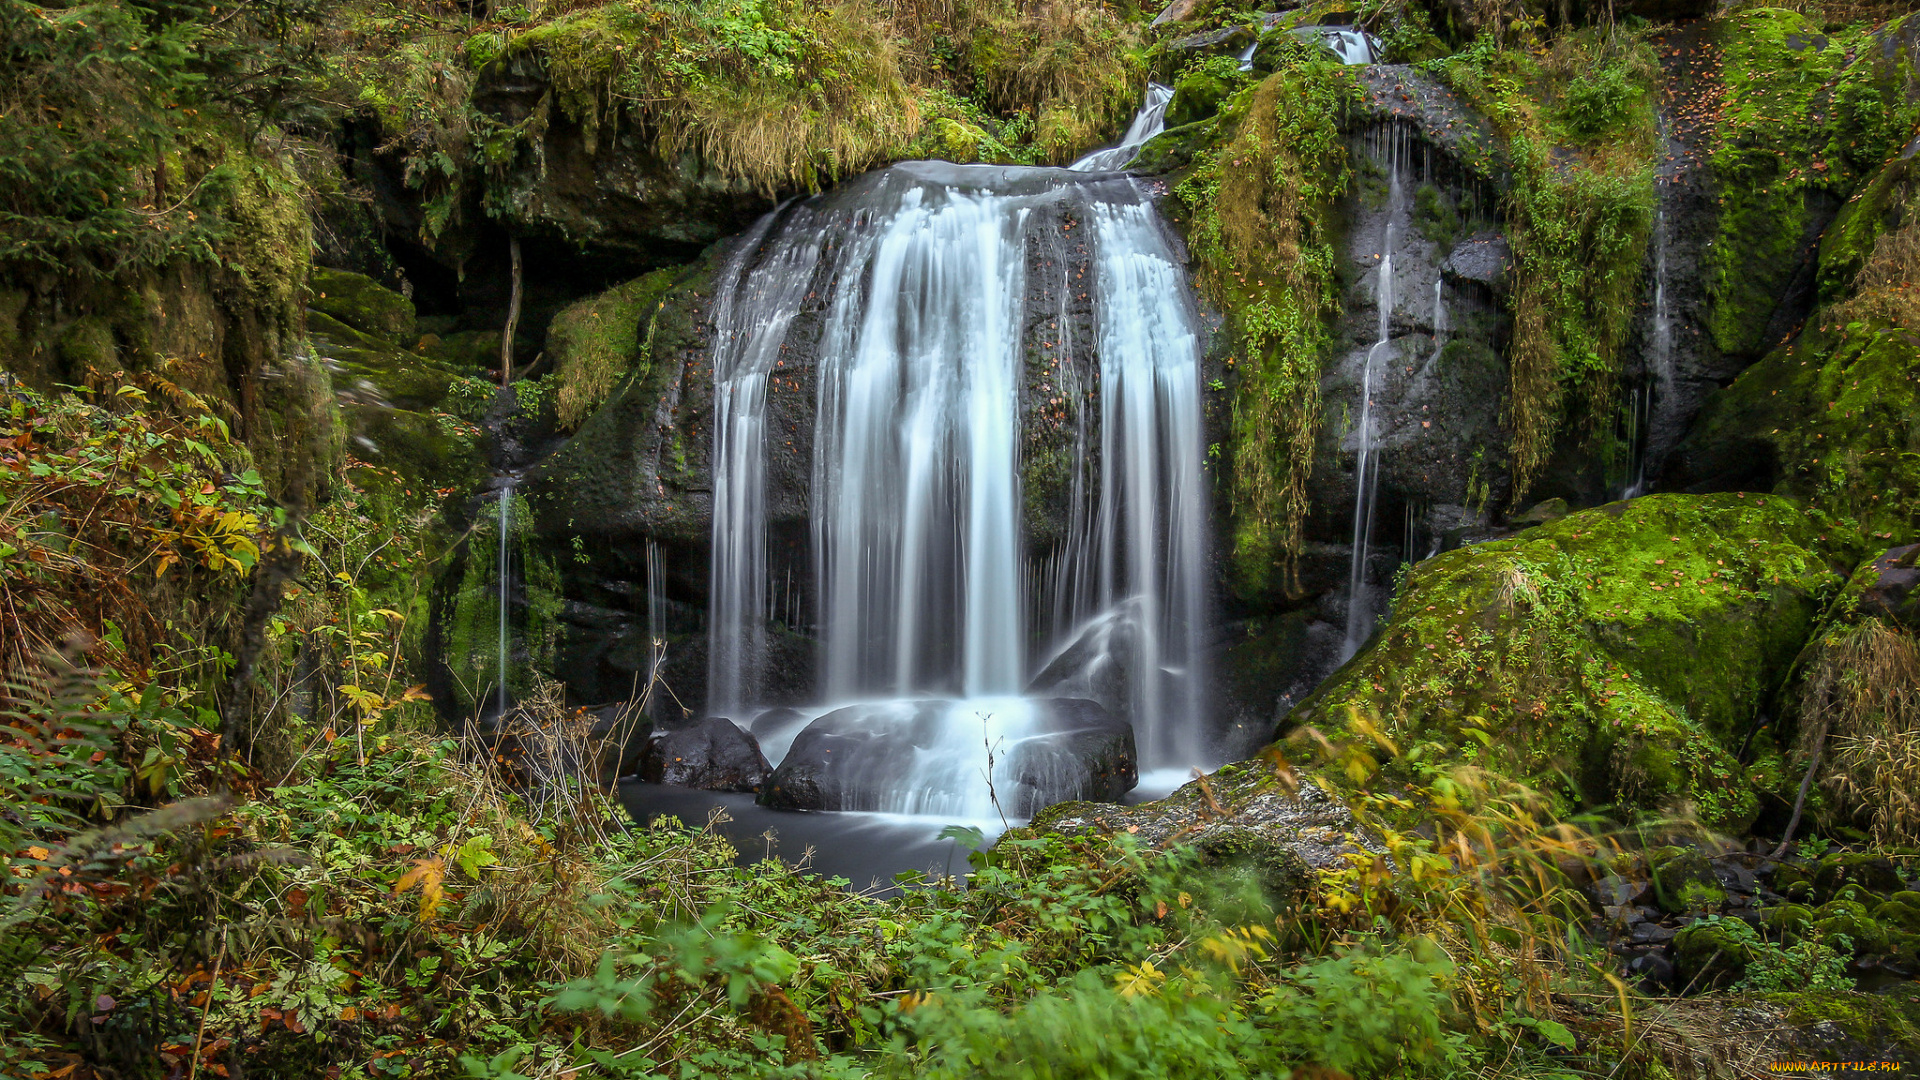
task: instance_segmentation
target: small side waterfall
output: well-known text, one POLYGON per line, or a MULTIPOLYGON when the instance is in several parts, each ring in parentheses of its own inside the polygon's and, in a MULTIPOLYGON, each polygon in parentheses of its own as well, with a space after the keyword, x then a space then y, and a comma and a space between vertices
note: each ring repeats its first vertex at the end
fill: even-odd
POLYGON ((1629 469, 1626 484, 1619 496, 1630 500, 1647 492, 1652 418, 1656 404, 1673 398, 1674 368, 1672 322, 1668 301, 1668 226, 1665 209, 1661 206, 1656 215, 1653 237, 1653 299, 1648 326, 1645 362, 1648 382, 1631 390, 1628 402, 1629 469))
POLYGON ((497 634, 496 703, 497 715, 504 718, 509 706, 510 646, 511 642, 509 616, 512 580, 510 556, 510 538, 512 510, 517 478, 509 476, 502 481, 496 506, 497 528, 496 574, 497 580, 497 634))
POLYGON ((1387 144, 1389 195, 1382 230, 1374 297, 1378 312, 1376 340, 1368 350, 1364 364, 1354 477, 1355 489, 1344 652, 1351 657, 1370 637, 1374 618, 1371 587, 1367 579, 1374 510, 1378 491, 1379 467, 1372 454, 1374 436, 1372 410, 1375 370, 1391 347, 1390 335, 1394 302, 1393 261, 1397 220, 1405 213, 1402 177, 1403 136, 1395 127, 1387 144))
POLYGON ((757 700, 757 677, 765 650, 768 606, 764 478, 768 379, 793 318, 797 314, 826 236, 822 230, 792 229, 770 236, 783 214, 778 209, 756 225, 729 262, 726 279, 739 283, 721 293, 715 312, 715 424, 708 708, 726 712, 757 700), (745 264, 760 257, 764 272, 744 276, 745 264))
MULTIPOLYGON (((1164 130, 1165 113, 1173 95, 1173 88, 1157 83, 1149 83, 1143 104, 1119 144, 1111 148, 1092 152, 1073 162, 1069 167, 1073 171, 1109 171, 1124 168, 1141 146, 1164 130)), ((1250 67, 1251 52, 1247 55, 1250 67)))
MULTIPOLYGON (((1201 765, 1200 695, 1206 610, 1203 457, 1196 317, 1182 270, 1145 187, 1110 172, 1158 129, 1170 91, 1156 84, 1123 143, 1060 170, 916 162, 893 166, 767 216, 744 241, 725 270, 716 309, 716 422, 710 709, 751 716, 759 698, 770 590, 766 577, 766 382, 804 300, 818 317, 808 324, 816 387, 810 506, 820 660, 819 705, 801 712, 868 740, 896 736, 911 743, 907 758, 889 757, 863 809, 989 816, 996 787, 1003 807, 1032 809, 1072 788, 1056 737, 1085 728, 1092 682, 1125 688, 1113 703, 1132 725, 1144 764, 1201 765), (1069 482, 1074 506, 1065 541, 1029 568, 1020 448, 1033 417, 1065 415, 1068 394, 1079 400, 1069 482), (1092 338, 1076 340, 1071 325, 1091 308, 1092 338), (1073 250, 1078 272, 1035 252, 1073 250), (1031 688, 1038 668, 1059 676, 1045 691, 1031 688), (1043 343, 1026 336, 1052 319, 1043 343)), ((795 723, 762 736, 773 759, 801 745, 795 723)))

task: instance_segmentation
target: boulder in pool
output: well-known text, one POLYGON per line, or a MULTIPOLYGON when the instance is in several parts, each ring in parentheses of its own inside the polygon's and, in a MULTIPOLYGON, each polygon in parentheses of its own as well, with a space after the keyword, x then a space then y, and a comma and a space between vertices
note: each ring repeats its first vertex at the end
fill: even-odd
POLYGON ((754 791, 760 787, 772 771, 755 737, 724 717, 710 716, 692 725, 655 734, 641 754, 639 774, 642 781, 718 791, 754 791))
POLYGON ((1132 727, 1095 701, 1074 698, 1008 699, 988 701, 911 700, 865 703, 836 710, 813 721, 798 735, 780 765, 759 793, 762 804, 781 809, 874 811, 971 817, 1027 817, 1053 803, 1069 800, 1117 801, 1138 782, 1137 758, 1132 727), (989 791, 986 776, 991 745, 993 784, 989 791))

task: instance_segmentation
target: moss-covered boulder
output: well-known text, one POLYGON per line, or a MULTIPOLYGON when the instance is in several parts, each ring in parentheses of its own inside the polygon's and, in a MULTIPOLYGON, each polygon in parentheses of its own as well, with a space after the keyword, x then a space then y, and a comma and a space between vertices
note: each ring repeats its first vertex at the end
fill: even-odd
POLYGON ((1406 581, 1386 629, 1288 718, 1334 739, 1359 738, 1361 722, 1379 727, 1400 751, 1388 769, 1409 772, 1427 764, 1469 761, 1525 779, 1559 798, 1562 807, 1613 806, 1624 812, 1693 810, 1709 824, 1735 830, 1753 820, 1760 791, 1781 788, 1778 758, 1763 734, 1745 763, 1736 757, 1766 696, 1777 684, 1828 597, 1842 582, 1828 564, 1834 541, 1789 501, 1758 495, 1685 496, 1663 494, 1585 511, 1507 539, 1450 552, 1418 564, 1406 581))
POLYGON ((1178 128, 1210 118, 1218 112, 1222 103, 1237 89, 1241 80, 1208 70, 1196 70, 1182 77, 1176 84, 1165 114, 1165 122, 1168 129, 1178 128))
POLYGON ((358 330, 317 309, 308 311, 308 329, 313 355, 329 371, 347 452, 373 469, 363 476, 378 476, 399 495, 424 497, 431 491, 466 489, 483 471, 482 432, 448 400, 451 389, 472 380, 467 371, 400 347, 396 342, 358 330))
MULTIPOLYGON (((1758 489, 1802 500, 1836 518, 1853 518, 1869 542, 1908 543, 1920 538, 1920 337, 1901 326, 1858 323, 1842 327, 1816 327, 1747 370, 1730 386, 1711 398, 1668 466, 1671 482, 1691 490, 1758 489)), ((1856 548, 1856 558, 1868 554, 1864 546, 1856 548)))
POLYGON ((618 382, 632 370, 644 379, 651 357, 652 334, 664 305, 663 296, 678 275, 672 270, 660 270, 635 279, 571 305, 555 316, 548 330, 547 347, 557 377, 557 417, 563 429, 574 430, 601 405, 618 382))
POLYGON ((315 267, 308 280, 309 296, 307 303, 309 310, 323 313, 355 330, 405 346, 411 344, 415 329, 415 309, 410 300, 363 275, 347 271, 315 267))
POLYGON ((1815 300, 1810 266, 1821 234, 1856 187, 1909 137, 1916 117, 1905 19, 1876 29, 1860 24, 1830 32, 1817 17, 1777 8, 1752 8, 1730 14, 1712 25, 1726 93, 1711 148, 1711 166, 1721 195, 1716 233, 1703 267, 1708 298, 1707 327, 1715 346, 1724 354, 1757 356, 1789 330, 1815 300))

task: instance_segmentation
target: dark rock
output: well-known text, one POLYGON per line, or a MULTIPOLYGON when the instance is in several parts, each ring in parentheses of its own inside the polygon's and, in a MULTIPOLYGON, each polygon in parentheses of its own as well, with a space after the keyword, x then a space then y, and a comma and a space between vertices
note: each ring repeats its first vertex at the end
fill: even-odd
MULTIPOLYGON (((761 793, 760 802, 776 808, 815 810, 900 810, 898 786, 911 780, 914 807, 963 798, 986 759, 985 738, 956 730, 964 721, 954 715, 955 702, 934 700, 850 706, 818 718, 800 733, 761 793), (968 759, 977 752, 981 759, 976 767, 968 759)), ((1008 815, 1030 816, 1050 804, 1075 799, 1117 800, 1138 782, 1133 730, 1093 700, 1054 698, 1029 701, 1030 722, 1010 745, 996 746, 996 798, 1008 815)))
POLYGON ((647 742, 641 758, 640 777, 647 782, 722 791, 750 791, 758 789, 772 772, 754 736, 724 717, 707 717, 693 725, 659 734, 647 742))
POLYGON ((1916 585, 1920 585, 1920 543, 1891 549, 1872 561, 1863 572, 1867 576, 1860 589, 1856 603, 1859 615, 1877 617, 1920 633, 1920 591, 1916 591, 1916 585))
POLYGON ((1643 992, 1652 993, 1668 992, 1674 987, 1675 969, 1674 964, 1656 951, 1649 951, 1636 956, 1627 963, 1627 970, 1638 978, 1639 985, 1643 992))
POLYGON ((1678 928, 1650 922, 1644 922, 1633 926, 1630 939, 1637 944, 1661 944, 1671 940, 1679 933, 1678 928))
POLYGON ((1597 906, 1604 908, 1626 908, 1641 902, 1649 897, 1651 886, 1644 880, 1635 880, 1616 874, 1608 874, 1582 886, 1582 892, 1597 906))
POLYGON ((1496 233, 1479 233, 1462 240, 1449 252, 1442 266, 1442 274, 1451 283, 1477 285, 1496 295, 1504 294, 1508 288, 1512 257, 1511 250, 1504 236, 1496 233))

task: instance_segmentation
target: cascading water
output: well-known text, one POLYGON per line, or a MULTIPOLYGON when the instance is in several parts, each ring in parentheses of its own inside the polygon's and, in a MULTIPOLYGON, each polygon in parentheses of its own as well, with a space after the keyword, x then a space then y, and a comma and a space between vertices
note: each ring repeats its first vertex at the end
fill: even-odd
POLYGON ((1648 328, 1645 364, 1648 376, 1647 384, 1632 389, 1628 403, 1629 468, 1627 480, 1620 496, 1623 500, 1635 498, 1645 493, 1648 485, 1647 464, 1653 406, 1656 400, 1672 400, 1674 374, 1672 325, 1667 296, 1668 273, 1667 268, 1668 229, 1663 206, 1657 213, 1653 238, 1653 299, 1648 328))
POLYGON ((497 678, 496 697, 497 715, 505 718, 509 701, 510 647, 509 609, 511 594, 510 535, 513 499, 518 478, 509 476, 504 478, 499 491, 496 514, 498 521, 496 563, 497 591, 497 678))
POLYGON ((715 420, 711 624, 709 664, 709 709, 731 711, 757 700, 758 674, 765 650, 768 599, 764 480, 768 378, 805 292, 825 239, 824 232, 783 233, 752 276, 743 275, 743 267, 760 253, 781 213, 766 216, 744 240, 727 267, 727 279, 737 284, 720 295, 715 314, 715 420))
MULTIPOLYGON (((1032 809, 1052 793, 1047 725, 1080 707, 1025 693, 1036 670, 1080 640, 1125 641, 1090 662, 1106 674, 1122 668, 1126 713, 1146 764, 1203 764, 1198 702, 1205 610, 1205 552, 1197 330, 1184 276, 1145 189, 1124 176, 1085 177, 1157 131, 1168 93, 1155 86, 1123 145, 1085 158, 1072 170, 904 163, 768 216, 741 247, 727 270, 717 312, 712 701, 720 708, 752 706, 765 619, 764 383, 804 297, 819 296, 811 511, 822 705, 808 711, 867 737, 893 731, 911 744, 854 804, 863 809, 980 817, 1032 809), (1029 415, 1088 390, 1098 403, 1097 432, 1079 423, 1073 459, 1074 524, 1041 573, 1027 570, 1020 446, 1029 415), (1091 305, 1092 340, 1074 340, 1060 308, 1045 345, 1057 359, 1091 345, 1099 353, 1090 388, 1063 369, 1034 385, 1037 345, 1024 332, 1050 314, 1039 297, 1071 294, 1091 305), (1084 249, 1081 280, 1063 260, 1036 262, 1031 251, 1048 243, 1084 249)), ((770 759, 787 754, 804 719, 782 730, 758 729, 770 759)))
POLYGON ((1356 433, 1355 495, 1344 650, 1347 657, 1358 651, 1371 634, 1374 618, 1370 583, 1367 579, 1369 551, 1378 486, 1378 462, 1373 460, 1372 400, 1375 372, 1383 353, 1391 350, 1390 334, 1394 299, 1393 264, 1396 220, 1403 215, 1402 152, 1405 140, 1398 128, 1392 128, 1387 147, 1387 169, 1389 176, 1389 196, 1383 223, 1374 297, 1378 313, 1376 338, 1365 357, 1362 380, 1360 413, 1356 433))
POLYGON ((1124 168, 1141 146, 1164 130, 1165 112, 1173 96, 1173 88, 1157 83, 1150 83, 1142 107, 1135 116, 1120 143, 1113 147, 1085 155, 1068 166, 1072 171, 1109 171, 1124 168))

